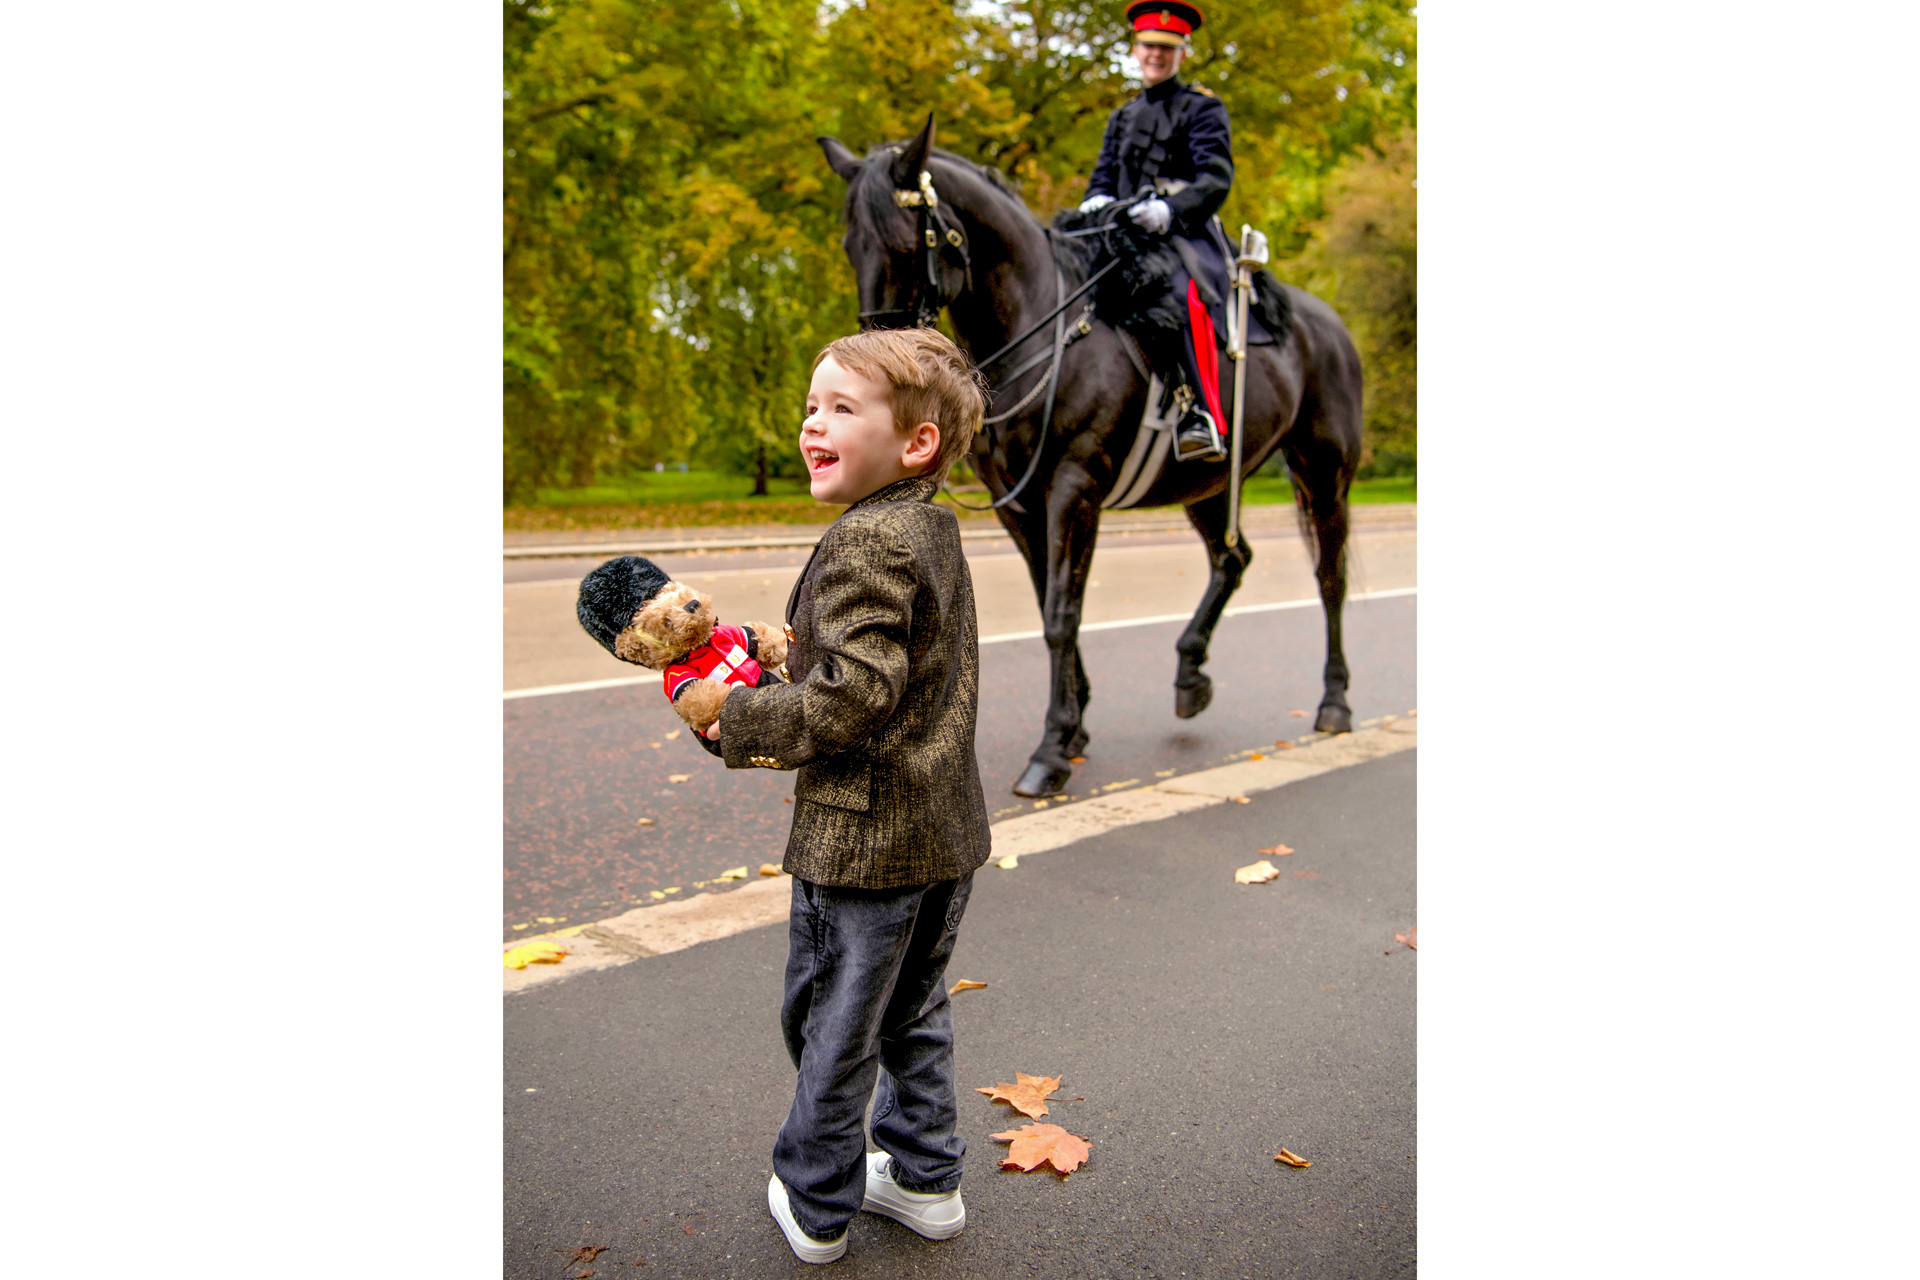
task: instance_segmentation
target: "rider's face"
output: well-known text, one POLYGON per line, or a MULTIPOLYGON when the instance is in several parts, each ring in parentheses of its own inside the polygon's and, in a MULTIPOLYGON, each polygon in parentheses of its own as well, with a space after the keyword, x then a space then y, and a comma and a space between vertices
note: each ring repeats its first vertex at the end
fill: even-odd
POLYGON ((1184 57, 1184 51, 1178 47, 1164 45, 1136 43, 1132 51, 1134 57, 1141 67, 1144 84, 1149 88, 1170 78, 1176 74, 1184 57))

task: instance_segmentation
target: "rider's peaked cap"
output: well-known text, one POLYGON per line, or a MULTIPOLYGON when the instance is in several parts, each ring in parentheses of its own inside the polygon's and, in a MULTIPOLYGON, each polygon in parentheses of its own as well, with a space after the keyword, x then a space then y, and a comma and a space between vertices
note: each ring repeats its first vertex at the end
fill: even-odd
POLYGON ((584 629, 610 653, 615 653, 615 639, 633 622, 634 614, 668 583, 668 576, 650 561, 638 556, 626 555, 604 562, 581 580, 577 616, 584 629))
POLYGON ((1186 45, 1188 36, 1204 24, 1204 16, 1197 6, 1176 0, 1134 0, 1126 10, 1132 24, 1135 43, 1181 46, 1186 45))

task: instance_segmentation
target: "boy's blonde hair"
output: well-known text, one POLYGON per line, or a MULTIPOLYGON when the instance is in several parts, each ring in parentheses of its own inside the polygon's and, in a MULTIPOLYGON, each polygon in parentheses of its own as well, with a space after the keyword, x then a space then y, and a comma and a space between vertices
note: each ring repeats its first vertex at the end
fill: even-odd
POLYGON ((870 330, 836 339, 816 356, 813 367, 830 356, 842 367, 888 388, 895 426, 904 435, 922 422, 933 422, 940 429, 940 449, 924 475, 943 482, 950 468, 968 448, 984 417, 986 382, 949 338, 931 328, 870 330))

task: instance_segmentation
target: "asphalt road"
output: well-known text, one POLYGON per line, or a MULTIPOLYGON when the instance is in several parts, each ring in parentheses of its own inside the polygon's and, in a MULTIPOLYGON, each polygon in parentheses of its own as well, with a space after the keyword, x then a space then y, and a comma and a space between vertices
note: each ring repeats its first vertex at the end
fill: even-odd
MULTIPOLYGON (((837 1276, 1216 1277, 1385 1280, 1415 1275, 1415 954, 1393 940, 1415 922, 1415 750, 1288 785, 1206 814, 1129 827, 979 874, 948 977, 989 983, 954 998, 968 1228, 951 1242, 926 1242, 890 1220, 859 1214, 837 1276), (1012 1079, 1018 1070, 1064 1078, 1048 1120, 1092 1140, 1091 1160, 1071 1177, 1001 1170, 995 1133, 1026 1122, 972 1089, 1012 1079), (1294 847, 1278 882, 1236 886, 1231 872, 1277 841, 1294 847), (1272 1157, 1283 1145, 1313 1162, 1307 1169, 1281 1167, 1272 1157)), ((521 1280, 578 1275, 571 1251, 604 1248, 591 1265, 599 1276, 778 1277, 822 1274, 794 1260, 764 1208, 771 1142, 790 1102, 793 1075, 776 1024, 787 932, 775 925, 537 988, 506 998, 504 1276, 521 1280)))
MULTIPOLYGON (((791 775, 767 770, 728 771, 696 746, 686 731, 666 739, 680 725, 655 684, 508 700, 505 704, 504 938, 613 915, 670 888, 684 896, 729 867, 781 861, 790 817, 791 775)), ((1093 692, 1086 722, 1091 741, 1067 793, 1075 798, 1226 762, 1232 754, 1309 732, 1312 721, 1288 714, 1317 707, 1323 648, 1323 617, 1315 606, 1229 617, 1217 629, 1209 666, 1217 691, 1210 709, 1188 722, 1173 716, 1174 641, 1183 624, 1162 623, 1087 632, 1082 645, 1093 692)), ((983 645, 978 754, 990 812, 997 818, 1032 809, 1009 790, 1036 743, 1044 717, 1048 666, 1044 642, 1027 639, 983 645)), ((1415 709, 1416 597, 1350 602, 1346 635, 1356 721, 1415 709)), ((1159 595, 1165 585, 1144 572, 1121 579, 1118 594, 1159 595)), ((982 602, 982 615, 1008 604, 982 602)), ((1259 598, 1251 589, 1236 604, 1259 598)))

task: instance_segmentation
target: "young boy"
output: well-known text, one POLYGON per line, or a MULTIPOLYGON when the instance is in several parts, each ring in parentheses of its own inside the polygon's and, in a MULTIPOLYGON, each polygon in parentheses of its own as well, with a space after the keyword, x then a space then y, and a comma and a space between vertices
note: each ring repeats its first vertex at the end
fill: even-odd
POLYGON ((816 500, 852 504, 822 536, 788 603, 790 684, 732 690, 708 736, 719 741, 727 767, 798 768, 795 814, 783 868, 794 876, 782 1027, 798 1076, 793 1105, 774 1145, 768 1207, 800 1260, 824 1264, 844 1255, 850 1220, 862 1209, 892 1217, 929 1239, 949 1239, 964 1227, 950 1009, 943 977, 975 871, 988 857, 990 837, 975 753, 978 659, 975 602, 955 516, 930 500, 982 421, 984 402, 978 377, 954 343, 930 329, 869 332, 838 339, 817 357, 799 442, 816 500), (875 1154, 867 1155, 861 1119, 872 1095, 875 1154))

